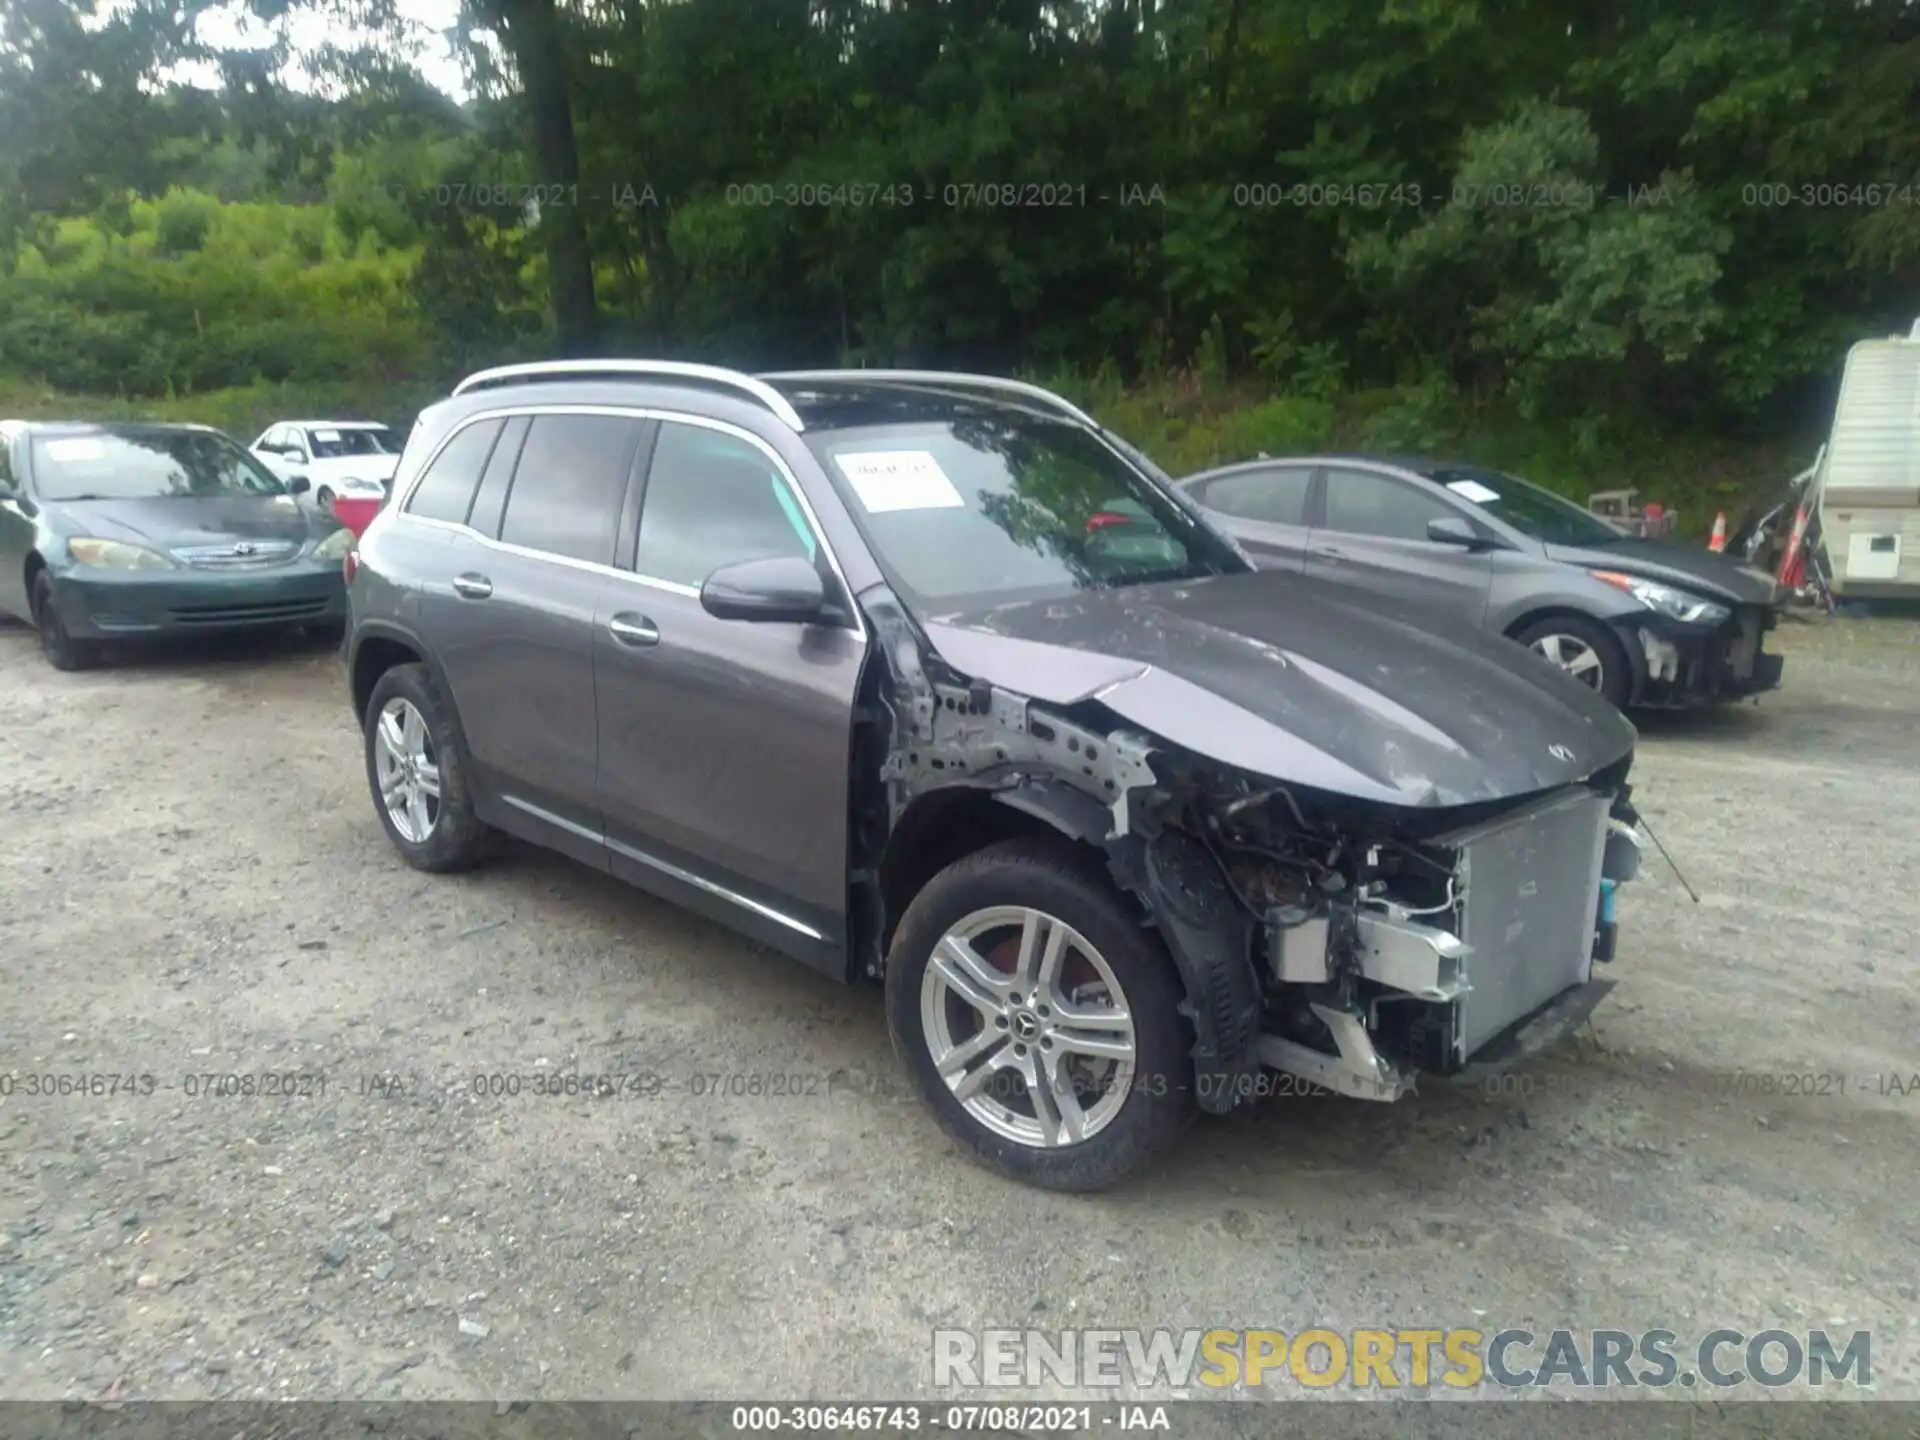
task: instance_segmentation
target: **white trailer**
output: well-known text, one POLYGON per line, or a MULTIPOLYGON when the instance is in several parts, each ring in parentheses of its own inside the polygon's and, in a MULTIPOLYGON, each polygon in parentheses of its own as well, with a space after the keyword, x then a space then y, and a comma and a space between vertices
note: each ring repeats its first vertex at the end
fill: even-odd
POLYGON ((1821 536, 1831 573, 1831 588, 1837 596, 1893 598, 1920 594, 1920 323, 1917 319, 1909 336, 1859 342, 1848 353, 1830 438, 1813 477, 1821 536))

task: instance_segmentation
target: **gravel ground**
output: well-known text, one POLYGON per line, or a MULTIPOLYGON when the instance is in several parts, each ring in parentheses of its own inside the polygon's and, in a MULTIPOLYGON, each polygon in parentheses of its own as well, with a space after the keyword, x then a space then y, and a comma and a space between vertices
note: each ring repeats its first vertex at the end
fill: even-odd
POLYGON ((930 1383, 930 1327, 1514 1325, 1676 1330, 1872 1327, 1877 1393, 1920 1396, 1914 1188, 1920 1073, 1920 727, 1920 649, 1912 623, 1843 622, 1789 629, 1787 687, 1760 706, 1644 725, 1637 799, 1701 898, 1655 859, 1622 899, 1621 985, 1587 1033, 1504 1089, 1434 1085, 1399 1106, 1297 1099, 1198 1126, 1172 1164, 1120 1193, 1084 1200, 1015 1188, 964 1161, 912 1099, 889 1048, 877 994, 839 989, 710 925, 558 858, 520 850, 476 876, 434 880, 403 867, 376 826, 333 651, 254 645, 200 649, 73 677, 43 667, 25 629, 0 629, 0 1070, 15 1081, 0 1107, 0 1397, 579 1398, 908 1395, 930 1383), (798 1095, 605 1098, 476 1093, 475 1078, 575 1070, 800 1079, 798 1095), (152 1093, 27 1096, 34 1074, 154 1076, 152 1093), (192 1075, 310 1076, 293 1095, 210 1094, 192 1075), (1756 1094, 1780 1074, 1845 1077, 1846 1094, 1756 1094))

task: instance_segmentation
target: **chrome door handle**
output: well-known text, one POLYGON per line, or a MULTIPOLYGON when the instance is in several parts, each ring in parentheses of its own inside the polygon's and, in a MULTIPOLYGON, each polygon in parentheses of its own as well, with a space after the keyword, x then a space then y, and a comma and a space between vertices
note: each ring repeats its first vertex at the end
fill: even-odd
POLYGON ((490 580, 483 576, 472 573, 465 573, 455 577, 452 583, 456 592, 465 598, 478 599, 490 597, 493 590, 490 580))
POLYGON ((650 619, 632 612, 621 612, 608 620, 608 630, 620 644, 635 648, 650 647, 659 644, 660 634, 658 628, 650 619))
POLYGON ((1319 546, 1312 548, 1311 553, 1315 556, 1329 561, 1338 562, 1346 558, 1346 552, 1332 547, 1319 546))

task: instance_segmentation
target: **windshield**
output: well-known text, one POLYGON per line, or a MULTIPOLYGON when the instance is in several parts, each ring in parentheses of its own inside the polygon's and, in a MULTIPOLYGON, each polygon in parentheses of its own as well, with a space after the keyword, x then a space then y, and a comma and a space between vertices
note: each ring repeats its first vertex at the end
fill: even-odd
POLYGON ((1249 567, 1224 540, 1169 499, 1098 439, 1080 427, 1020 415, 865 427, 810 438, 890 580, 911 601, 966 609, 971 604, 1241 572, 1249 567))
POLYGON ((1625 533, 1572 502, 1542 488, 1501 472, 1476 468, 1461 467, 1433 470, 1430 477, 1458 496, 1474 504, 1530 538, 1546 543, 1575 546, 1610 545, 1625 533))
POLYGON ((317 460, 355 456, 379 456, 397 453, 390 431, 383 429, 340 429, 320 428, 310 432, 312 456, 317 460))
POLYGON ((215 495, 279 495, 285 488, 264 466, 229 438, 210 432, 154 430, 35 437, 33 444, 33 470, 37 488, 43 500, 123 499, 215 495))

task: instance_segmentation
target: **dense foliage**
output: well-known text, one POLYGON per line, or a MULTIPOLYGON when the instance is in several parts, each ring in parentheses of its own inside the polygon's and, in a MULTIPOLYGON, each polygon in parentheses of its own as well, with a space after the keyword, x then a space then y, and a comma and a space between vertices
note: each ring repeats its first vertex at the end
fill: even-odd
MULTIPOLYGON (((1820 426, 1848 343, 1909 326, 1920 305, 1920 12, 1910 0, 1338 0, 466 0, 476 100, 458 108, 397 64, 398 40, 324 57, 341 99, 291 92, 272 81, 283 54, 225 54, 218 89, 164 82, 170 65, 199 55, 191 7, 0 0, 0 373, 83 392, 153 397, 235 386, 416 380, 508 354, 600 347, 755 363, 918 363, 1067 373, 1098 393, 1141 382, 1264 402, 1240 433, 1418 443, 1498 424, 1565 436, 1569 454, 1624 454, 1646 436, 1803 437, 1820 426)), ((328 0, 375 27, 399 24, 378 0, 328 0)))

